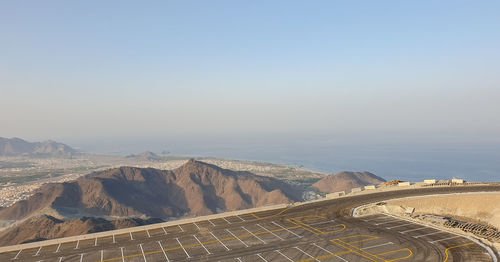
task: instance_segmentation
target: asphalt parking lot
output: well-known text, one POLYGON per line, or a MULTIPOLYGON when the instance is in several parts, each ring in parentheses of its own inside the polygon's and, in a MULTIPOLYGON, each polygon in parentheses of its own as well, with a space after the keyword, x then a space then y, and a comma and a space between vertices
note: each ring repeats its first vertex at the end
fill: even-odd
POLYGON ((267 261, 378 261, 382 262, 405 261, 493 261, 485 249, 467 238, 451 233, 382 214, 374 215, 360 218, 340 217, 330 210, 336 209, 333 201, 314 205, 295 207, 214 219, 135 232, 35 248, 8 252, 0 254, 0 261, 50 261, 59 262, 74 261, 81 262, 134 261, 141 262, 164 261, 242 261, 246 262, 267 261))

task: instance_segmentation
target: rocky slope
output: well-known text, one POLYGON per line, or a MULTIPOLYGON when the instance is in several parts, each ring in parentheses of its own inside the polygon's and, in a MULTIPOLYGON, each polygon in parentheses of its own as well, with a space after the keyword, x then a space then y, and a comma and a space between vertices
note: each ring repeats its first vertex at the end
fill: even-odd
POLYGON ((9 139, 0 137, 0 156, 19 156, 23 155, 28 156, 38 156, 42 157, 49 156, 69 156, 76 153, 76 150, 64 144, 56 142, 51 140, 40 142, 29 142, 19 138, 13 138, 9 139))
POLYGON ((135 217, 168 219, 174 217, 211 214, 223 211, 229 211, 279 203, 289 203, 300 199, 301 192, 287 184, 272 178, 258 176, 248 172, 236 172, 194 160, 190 160, 179 168, 172 170, 161 170, 149 168, 143 168, 121 167, 91 174, 71 182, 50 184, 42 186, 39 191, 28 199, 17 203, 9 207, 0 210, 0 220, 20 220, 43 214, 48 214, 60 219, 77 218, 85 216, 94 217, 114 218, 135 217))
POLYGON ((327 193, 343 191, 350 192, 352 188, 360 187, 368 185, 376 185, 385 182, 384 179, 373 174, 368 172, 354 172, 345 171, 335 174, 329 175, 320 180, 312 186, 321 192, 327 193))

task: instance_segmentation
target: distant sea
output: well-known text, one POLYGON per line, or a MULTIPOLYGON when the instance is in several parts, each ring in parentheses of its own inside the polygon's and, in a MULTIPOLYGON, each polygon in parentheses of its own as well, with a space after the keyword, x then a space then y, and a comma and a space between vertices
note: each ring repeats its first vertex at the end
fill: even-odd
POLYGON ((453 177, 463 178, 469 181, 500 181, 500 144, 450 144, 394 143, 386 144, 336 143, 329 141, 291 141, 283 140, 277 141, 231 142, 203 141, 198 142, 191 140, 186 142, 180 141, 142 141, 126 142, 85 144, 80 147, 84 150, 104 153, 125 154, 138 153, 148 150, 158 153, 164 150, 169 151, 173 155, 181 155, 197 157, 217 157, 233 159, 262 161, 274 163, 280 163, 326 173, 334 173, 346 170, 353 171, 369 171, 388 180, 396 179, 410 181, 421 181, 425 179, 449 179, 453 177))

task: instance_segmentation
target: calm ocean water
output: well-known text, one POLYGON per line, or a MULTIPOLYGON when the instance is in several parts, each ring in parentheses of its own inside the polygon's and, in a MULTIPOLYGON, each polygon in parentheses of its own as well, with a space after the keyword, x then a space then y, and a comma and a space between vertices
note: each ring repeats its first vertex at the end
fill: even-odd
POLYGON ((89 148, 89 150, 127 154, 140 152, 148 150, 155 152, 167 150, 176 155, 220 157, 234 159, 264 161, 274 163, 280 163, 303 167, 307 169, 328 173, 334 173, 345 170, 354 171, 369 171, 388 180, 395 179, 414 181, 433 178, 440 179, 448 179, 452 177, 463 178, 469 181, 500 181, 500 144, 483 144, 479 145, 463 144, 450 144, 446 145, 430 144, 391 144, 365 145, 358 143, 346 143, 342 144, 322 141, 273 141, 245 143, 206 141, 202 142, 191 141, 187 142, 177 141, 164 142, 152 141, 139 141, 132 143, 98 144, 102 147, 89 148))

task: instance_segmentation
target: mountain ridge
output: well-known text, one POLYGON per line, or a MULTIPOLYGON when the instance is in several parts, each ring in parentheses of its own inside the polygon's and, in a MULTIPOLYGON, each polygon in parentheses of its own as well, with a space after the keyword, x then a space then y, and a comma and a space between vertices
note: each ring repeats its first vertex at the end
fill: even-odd
POLYGON ((312 187, 324 193, 329 193, 342 191, 349 192, 354 188, 370 185, 374 185, 386 182, 386 180, 371 173, 366 171, 362 172, 343 171, 338 173, 329 175, 320 180, 312 185, 312 187))
POLYGON ((78 151, 67 145, 52 140, 48 140, 40 142, 29 142, 20 138, 8 138, 0 137, 0 156, 20 156, 24 155, 41 157, 54 156, 62 157, 60 156, 70 156, 74 154, 78 151))
POLYGON ((255 207, 269 204, 288 203, 300 200, 300 192, 292 186, 273 178, 258 176, 248 172, 239 172, 226 169, 194 160, 190 160, 180 167, 172 170, 162 170, 150 168, 120 167, 92 173, 71 182, 47 184, 41 187, 32 197, 0 210, 0 220, 21 220, 34 215, 47 213, 54 214, 58 218, 71 218, 85 216, 112 218, 135 217, 151 217, 165 219, 190 215, 205 215, 217 213, 221 211, 230 211, 255 207))

